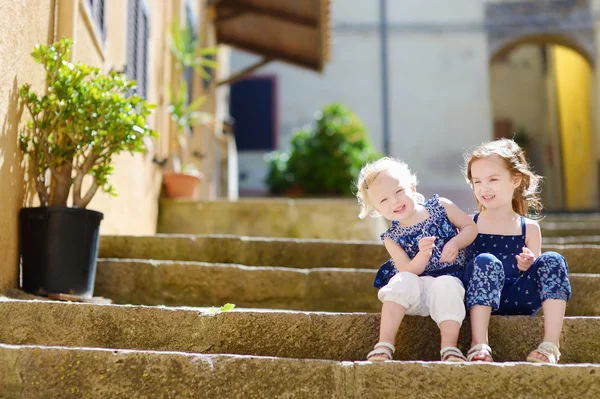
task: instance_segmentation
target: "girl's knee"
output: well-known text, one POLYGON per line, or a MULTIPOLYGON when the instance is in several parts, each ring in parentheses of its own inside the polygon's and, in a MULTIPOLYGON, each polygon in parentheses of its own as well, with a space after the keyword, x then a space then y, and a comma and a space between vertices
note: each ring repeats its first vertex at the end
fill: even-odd
POLYGON ((466 315, 464 300, 465 290, 461 281, 455 277, 449 276, 441 276, 434 279, 430 287, 427 299, 431 317, 438 325, 443 322, 450 320, 458 322, 461 325, 466 315))
POLYGON ((540 288, 542 301, 549 299, 558 299, 568 301, 571 295, 571 288, 568 273, 568 266, 564 257, 558 253, 554 252, 545 252, 538 257, 532 266, 536 268, 535 275, 540 288))
POLYGON ((568 273, 568 265, 566 259, 560 254, 556 252, 552 251, 548 251, 541 254, 534 262, 537 267, 543 266, 546 270, 559 272, 568 273))
POLYGON ((478 284, 483 281, 488 282, 494 285, 504 285, 505 274, 502 262, 494 255, 487 253, 481 253, 472 260, 463 277, 463 284, 468 285, 474 282, 478 284))
POLYGON ((487 253, 483 253, 476 256, 474 260, 474 267, 486 271, 498 271, 503 270, 503 266, 501 261, 495 256, 491 254, 487 253))
POLYGON ((383 302, 387 301, 396 303, 408 309, 415 304, 419 302, 421 293, 420 282, 419 277, 412 273, 406 272, 402 272, 395 275, 388 284, 380 289, 378 293, 378 298, 383 302))
POLYGON ((440 276, 435 278, 431 285, 430 291, 435 294, 441 294, 442 296, 445 294, 458 293, 464 297, 464 292, 465 292, 463 284, 458 278, 451 276, 440 276))

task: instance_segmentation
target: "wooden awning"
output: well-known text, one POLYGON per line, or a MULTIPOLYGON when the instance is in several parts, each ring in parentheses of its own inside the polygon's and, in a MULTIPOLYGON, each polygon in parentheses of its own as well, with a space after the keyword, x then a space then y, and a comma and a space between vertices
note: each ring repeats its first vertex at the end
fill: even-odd
POLYGON ((330 57, 331 28, 330 15, 330 0, 217 0, 213 2, 215 6, 215 17, 214 21, 216 28, 217 42, 260 55, 267 59, 275 59, 317 71, 322 71, 330 57))

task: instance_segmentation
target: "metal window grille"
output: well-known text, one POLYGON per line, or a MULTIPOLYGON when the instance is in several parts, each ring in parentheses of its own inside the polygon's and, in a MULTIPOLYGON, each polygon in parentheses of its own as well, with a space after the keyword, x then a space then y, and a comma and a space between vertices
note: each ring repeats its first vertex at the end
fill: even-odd
MULTIPOLYGON (((194 71, 193 67, 186 67, 184 70, 184 77, 185 83, 187 87, 187 104, 191 103, 191 99, 193 98, 194 71)), ((192 37, 194 41, 197 37, 197 32, 195 28, 194 20, 194 16, 191 7, 190 1, 188 0, 185 5, 186 13, 186 21, 187 27, 192 33, 192 37)))
POLYGON ((93 20, 94 20, 103 40, 105 40, 106 36, 105 15, 105 0, 87 0, 91 10, 93 20))
POLYGON ((149 32, 149 18, 147 8, 143 0, 128 0, 127 60, 126 70, 128 78, 136 81, 136 88, 135 93, 145 98, 147 97, 148 75, 148 54, 149 32))

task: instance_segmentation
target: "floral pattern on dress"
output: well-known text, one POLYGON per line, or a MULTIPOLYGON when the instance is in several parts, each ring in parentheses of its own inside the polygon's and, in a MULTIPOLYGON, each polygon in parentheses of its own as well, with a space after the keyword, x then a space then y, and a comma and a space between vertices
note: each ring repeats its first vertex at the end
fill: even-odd
MULTIPOLYGON (((396 221, 392 222, 391 227, 381 235, 382 241, 387 237, 399 245, 412 260, 419 251, 418 244, 421 238, 429 236, 436 236, 435 246, 431 257, 422 276, 434 276, 447 275, 460 276, 462 270, 467 263, 468 252, 464 249, 460 250, 454 262, 441 262, 440 257, 444 245, 458 234, 458 230, 449 220, 445 209, 439 200, 437 193, 430 199, 424 205, 430 215, 427 219, 412 226, 403 227, 396 221)), ((377 288, 384 287, 397 272, 392 258, 379 267, 373 285, 377 288)))
POLYGON ((561 299, 566 301, 570 300, 571 290, 570 282, 568 278, 568 266, 564 257, 556 252, 549 251, 542 254, 535 260, 540 264, 537 268, 539 294, 542 300, 549 299, 561 299))
MULTIPOLYGON (((520 253, 526 241, 526 221, 521 217, 522 235, 507 235, 479 234, 468 250, 475 258, 468 264, 462 277, 466 290, 465 298, 467 309, 475 305, 491 306, 495 315, 535 315, 542 306, 542 302, 547 299, 556 299, 569 300, 571 293, 570 283, 568 277, 568 266, 564 257, 556 252, 545 252, 535 259, 528 271, 522 272, 517 267, 516 255, 520 253)), ((477 215, 473 218, 477 221, 477 215)))
POLYGON ((480 254, 470 262, 465 271, 465 275, 470 277, 463 282, 466 288, 465 297, 467 310, 475 305, 490 306, 494 311, 500 308, 501 292, 505 279, 504 268, 501 261, 494 256, 489 254, 480 254))

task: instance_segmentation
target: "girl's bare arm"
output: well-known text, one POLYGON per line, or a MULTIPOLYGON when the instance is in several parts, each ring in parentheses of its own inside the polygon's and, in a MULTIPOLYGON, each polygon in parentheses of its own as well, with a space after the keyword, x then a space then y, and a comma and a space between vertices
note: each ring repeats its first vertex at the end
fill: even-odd
POLYGON ((451 241, 460 249, 467 247, 474 241, 477 236, 478 232, 476 224, 470 216, 459 208, 448 199, 439 197, 439 201, 446 210, 448 218, 453 225, 458 228, 459 232, 451 241))
POLYGON ((526 245, 532 252, 536 258, 540 256, 541 252, 541 244, 542 242, 541 229, 539 225, 536 221, 530 219, 526 219, 526 245))
POLYGON ((389 238, 385 237, 384 244, 394 262, 396 269, 400 272, 410 272, 419 275, 423 273, 431 256, 431 254, 420 250, 415 257, 411 260, 404 250, 399 245, 389 238))

